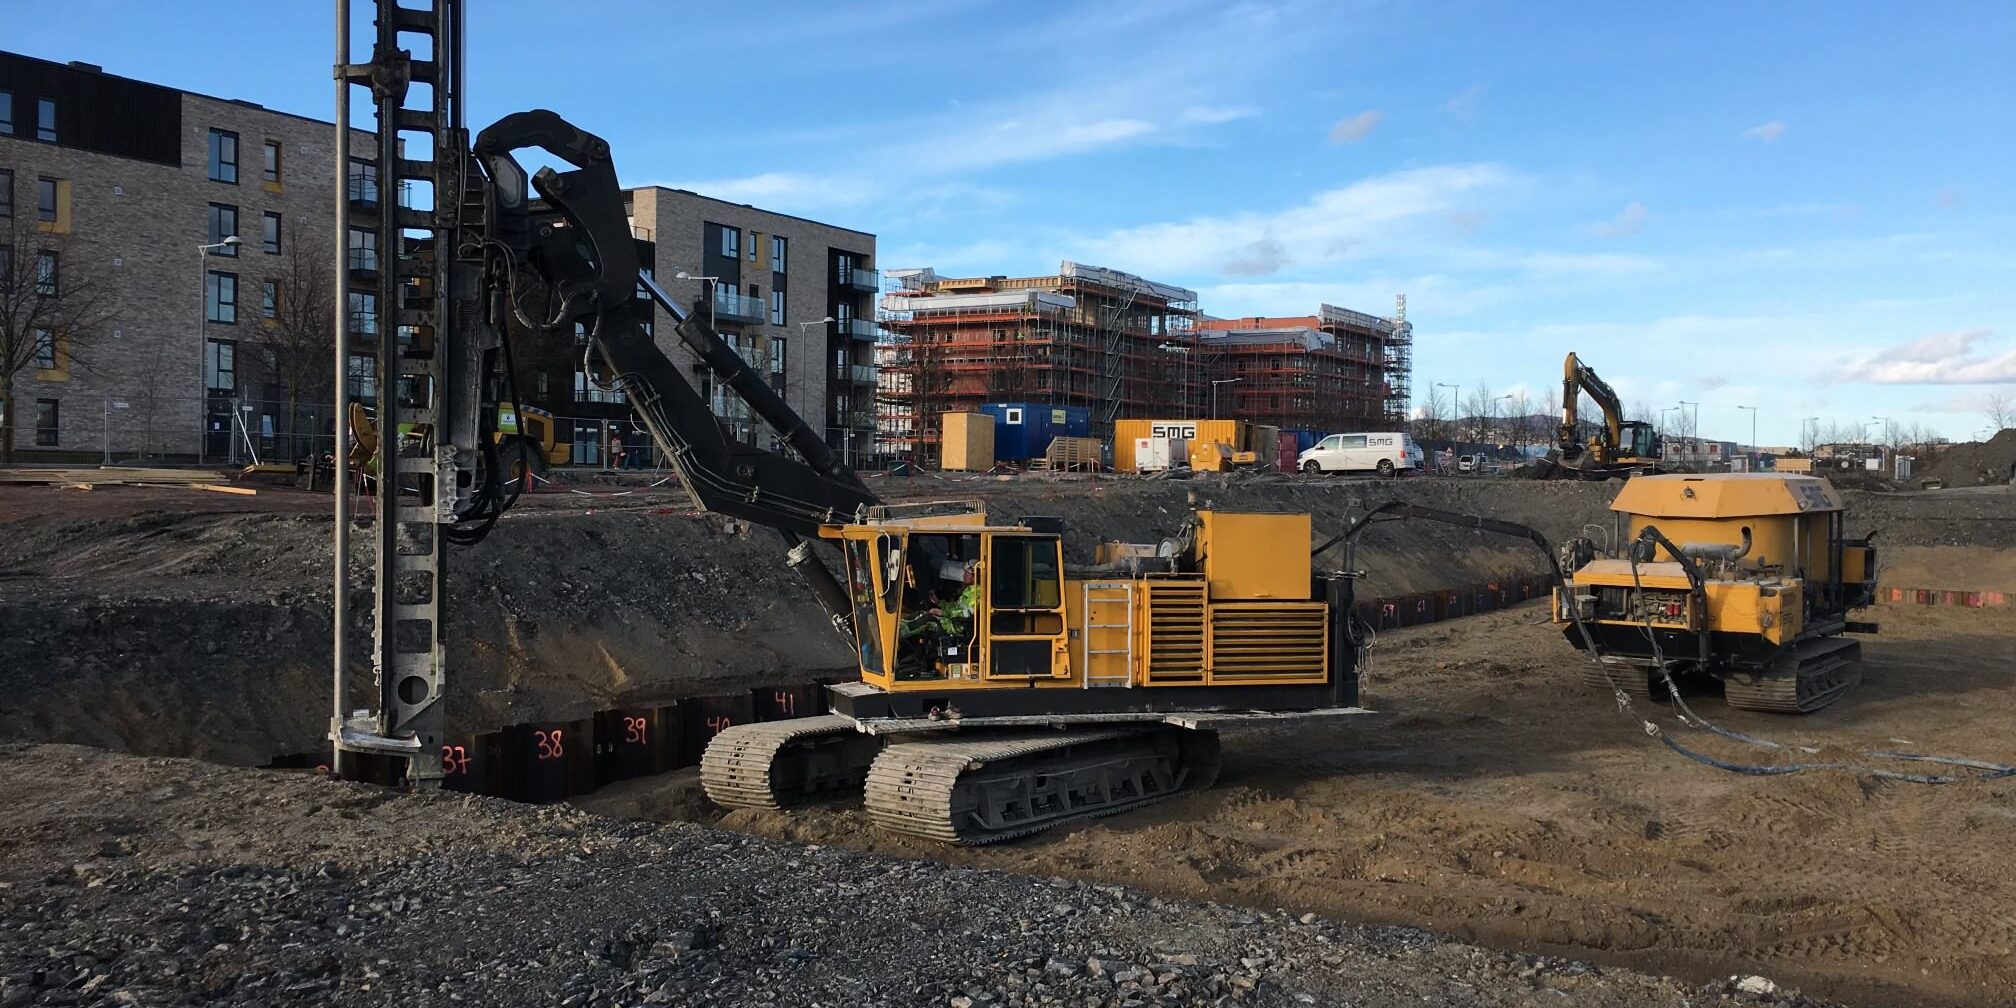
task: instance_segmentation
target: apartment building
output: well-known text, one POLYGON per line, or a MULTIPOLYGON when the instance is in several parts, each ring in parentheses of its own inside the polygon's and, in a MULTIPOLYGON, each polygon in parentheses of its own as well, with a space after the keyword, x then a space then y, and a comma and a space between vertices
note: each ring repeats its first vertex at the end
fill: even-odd
MULTIPOLYGON (((824 428, 827 443, 852 464, 868 458, 875 429, 875 294, 879 286, 873 234, 663 187, 627 189, 633 235, 648 245, 654 280, 676 300, 708 314, 719 332, 753 364, 769 372, 773 386, 807 422, 824 428)), ((689 369, 694 381, 738 438, 758 444, 762 425, 738 399, 718 388, 699 361, 669 336, 670 318, 658 311, 656 321, 662 345, 689 369)))
POLYGON ((993 400, 1089 407, 1095 432, 1108 433, 1115 419, 1194 414, 1203 401, 1192 324, 1197 315, 1196 292, 1117 270, 1063 261, 1053 276, 942 278, 929 268, 890 270, 894 286, 882 300, 883 324, 891 337, 882 350, 880 450, 887 455, 927 462, 937 460, 942 413, 971 410, 993 400))
MULTIPOLYGON (((15 419, 16 451, 220 458, 253 450, 283 458, 329 449, 329 365, 319 365, 312 387, 288 388, 274 333, 310 294, 326 305, 335 241, 342 241, 353 346, 345 386, 355 398, 374 398, 380 256, 394 253, 373 228, 381 199, 393 199, 372 159, 353 156, 342 181, 352 217, 348 235, 334 237, 334 130, 330 122, 112 75, 88 63, 61 64, 0 51, 0 246, 24 264, 16 273, 88 308, 89 326, 48 325, 0 401, 15 419)), ((654 186, 628 192, 642 261, 673 297, 701 303, 744 356, 769 370, 788 401, 850 459, 866 456, 873 432, 875 235, 654 186)), ((596 464, 612 428, 635 434, 621 391, 599 388, 583 373, 579 347, 525 355, 535 366, 521 397, 563 418, 579 464, 596 464)), ((696 369, 693 376, 737 435, 754 443, 764 438, 745 408, 696 369)), ((667 351, 693 365, 661 316, 653 325, 667 351)), ((369 132, 356 131, 352 154, 376 150, 369 132)))
MULTIPOLYGON (((326 278, 333 221, 334 133, 328 122, 111 75, 88 63, 61 64, 0 51, 0 247, 9 256, 34 256, 36 292, 51 295, 85 331, 71 331, 62 319, 29 334, 35 356, 0 392, 13 419, 16 450, 222 456, 246 436, 270 444, 290 428, 270 367, 262 366, 261 336, 279 312, 292 257, 311 249, 326 278)), ((367 294, 354 304, 367 328, 375 309, 367 294)))
POLYGON ((1402 428, 1406 419, 1411 365, 1411 325, 1405 321, 1404 297, 1391 319, 1324 304, 1311 316, 1201 319, 1195 325, 1201 368, 1212 389, 1212 414, 1281 427, 1335 432, 1402 428))

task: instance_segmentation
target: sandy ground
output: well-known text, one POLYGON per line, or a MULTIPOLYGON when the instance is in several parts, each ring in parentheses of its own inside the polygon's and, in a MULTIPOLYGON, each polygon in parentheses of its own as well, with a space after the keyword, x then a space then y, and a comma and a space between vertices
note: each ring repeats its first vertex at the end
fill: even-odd
MULTIPOLYGON (((1212 792, 1013 845, 961 851, 876 834, 856 809, 727 814, 721 824, 770 836, 904 853, 963 864, 1122 882, 1160 893, 1430 928, 1496 946, 1560 954, 1693 978, 1755 972, 1858 1005, 2009 1004, 2016 994, 2016 869, 2006 859, 2016 781, 1925 786, 1836 771, 1769 777, 1737 776, 1682 759, 1648 736, 1605 695, 1573 686, 1575 660, 1538 605, 1387 635, 1366 694, 1383 719, 1314 733, 1289 730, 1227 734, 1225 774, 1212 792)), ((1902 749, 2013 761, 2016 612, 1900 607, 1874 609, 1886 632, 1865 640, 1865 683, 1822 714, 1795 719, 1733 711, 1711 696, 1691 700, 1699 714, 1733 729, 1829 747, 1830 759, 1854 749, 1902 749)), ((585 801, 599 811, 672 818, 714 818, 689 776, 613 790, 585 801)), ((1641 708, 1687 745, 1733 761, 1780 762, 1772 754, 1679 727, 1664 707, 1641 708)))

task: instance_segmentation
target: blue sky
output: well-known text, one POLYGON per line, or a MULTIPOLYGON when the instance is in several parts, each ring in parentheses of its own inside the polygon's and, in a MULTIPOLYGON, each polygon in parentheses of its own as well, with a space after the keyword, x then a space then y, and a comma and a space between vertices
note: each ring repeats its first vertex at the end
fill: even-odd
MULTIPOLYGON (((1795 442, 1804 416, 1847 425, 1882 415, 1964 440, 1984 428, 1984 400, 2016 380, 2016 3, 1603 4, 1192 2, 697 5, 485 2, 470 5, 471 121, 479 126, 518 108, 548 106, 611 140, 626 184, 671 184, 878 233, 883 266, 929 265, 949 274, 1047 272, 1066 257, 1197 288, 1212 315, 1307 314, 1321 301, 1386 315, 1404 291, 1417 332, 1416 397, 1440 382, 1546 395, 1565 350, 1577 350, 1632 401, 1658 408, 1697 400, 1704 433, 1747 440, 1750 404, 1760 406, 1760 442, 1795 442)), ((10 21, 6 48, 304 114, 329 115, 330 5, 319 0, 166 4, 71 0, 10 21)))

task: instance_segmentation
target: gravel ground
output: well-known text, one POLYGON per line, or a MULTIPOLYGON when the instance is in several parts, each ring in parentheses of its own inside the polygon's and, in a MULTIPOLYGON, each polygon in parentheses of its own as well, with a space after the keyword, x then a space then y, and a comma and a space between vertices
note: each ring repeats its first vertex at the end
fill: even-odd
POLYGON ((1756 977, 1697 985, 1558 959, 1489 951, 1423 932, 1160 899, 1129 889, 786 844, 690 825, 652 825, 600 817, 566 806, 534 807, 450 794, 410 796, 322 779, 50 745, 0 747, 0 1005, 318 1004, 947 1006, 1072 1005, 1819 1005, 1756 977))

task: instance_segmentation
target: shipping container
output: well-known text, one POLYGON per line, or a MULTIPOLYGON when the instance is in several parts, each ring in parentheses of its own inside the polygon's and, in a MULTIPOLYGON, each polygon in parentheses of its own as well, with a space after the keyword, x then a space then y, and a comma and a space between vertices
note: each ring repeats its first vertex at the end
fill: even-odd
POLYGON ((964 471, 985 472, 994 467, 993 450, 994 446, 993 417, 983 413, 947 412, 942 415, 942 444, 941 469, 945 471, 964 471))
POLYGON ((1282 435, 1292 435, 1295 439, 1296 446, 1293 452, 1289 452, 1284 449, 1283 454, 1291 459, 1313 446, 1331 432, 1312 429, 1283 429, 1282 435))
POLYGON ((1283 430, 1277 434, 1277 451, 1274 468, 1282 472, 1295 472, 1297 467, 1297 459, 1301 450, 1296 432, 1283 430))
POLYGON ((1090 408, 1020 402, 982 403, 980 412, 992 417, 994 439, 993 460, 1019 462, 1044 457, 1051 440, 1057 437, 1090 437, 1090 408))
POLYGON ((1248 443, 1248 424, 1237 420, 1166 420, 1126 419, 1116 421, 1114 435, 1114 470, 1122 472, 1139 472, 1134 455, 1137 439, 1161 437, 1188 440, 1187 453, 1191 469, 1215 471, 1221 468, 1219 444, 1233 452, 1256 450, 1248 443))

